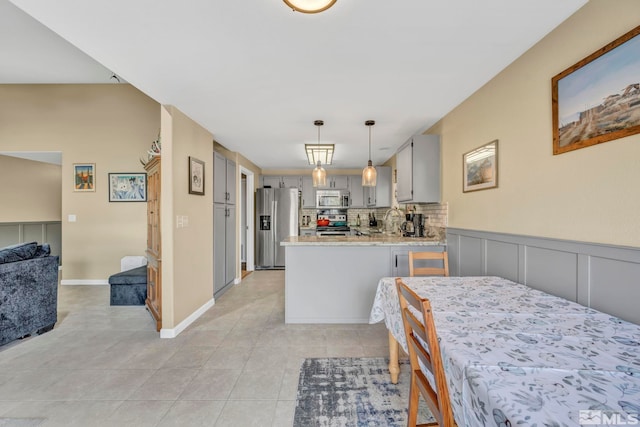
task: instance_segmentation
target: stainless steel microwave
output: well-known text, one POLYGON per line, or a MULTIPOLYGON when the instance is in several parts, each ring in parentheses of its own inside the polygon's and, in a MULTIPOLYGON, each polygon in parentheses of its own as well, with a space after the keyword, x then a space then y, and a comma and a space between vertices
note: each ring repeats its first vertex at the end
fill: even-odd
POLYGON ((320 209, 325 208, 348 208, 350 201, 350 195, 349 191, 345 190, 316 190, 316 208, 320 209))

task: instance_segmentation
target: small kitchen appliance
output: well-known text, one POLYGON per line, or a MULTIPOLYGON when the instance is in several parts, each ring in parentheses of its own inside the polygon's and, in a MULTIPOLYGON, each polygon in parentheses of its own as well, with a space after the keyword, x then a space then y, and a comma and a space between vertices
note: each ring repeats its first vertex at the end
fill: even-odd
POLYGON ((417 237, 425 237, 425 229, 424 218, 423 214, 414 214, 413 221, 414 236, 417 237))

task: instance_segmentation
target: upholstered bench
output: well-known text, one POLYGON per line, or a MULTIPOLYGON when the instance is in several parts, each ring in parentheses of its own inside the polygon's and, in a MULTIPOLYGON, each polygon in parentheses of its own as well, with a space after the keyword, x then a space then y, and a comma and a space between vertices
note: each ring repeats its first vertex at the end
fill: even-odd
POLYGON ((108 281, 110 285, 110 305, 144 305, 147 295, 147 268, 146 265, 115 274, 109 277, 108 281))

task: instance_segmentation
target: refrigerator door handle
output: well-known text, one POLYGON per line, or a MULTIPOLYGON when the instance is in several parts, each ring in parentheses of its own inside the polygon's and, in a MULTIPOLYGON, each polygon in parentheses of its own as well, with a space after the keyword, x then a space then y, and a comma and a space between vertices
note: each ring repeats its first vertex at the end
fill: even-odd
POLYGON ((273 248, 272 248, 274 256, 274 265, 275 263, 275 259, 277 251, 277 243, 276 243, 278 235, 278 231, 277 227, 278 221, 278 202, 274 200, 273 205, 273 218, 272 222, 273 226, 273 248))

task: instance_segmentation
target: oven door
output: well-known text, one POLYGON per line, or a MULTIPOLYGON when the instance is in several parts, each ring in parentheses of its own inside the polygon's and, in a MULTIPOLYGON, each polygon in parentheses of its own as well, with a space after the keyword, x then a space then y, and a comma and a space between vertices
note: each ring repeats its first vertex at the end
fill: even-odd
POLYGON ((317 231, 316 234, 318 236, 348 236, 350 235, 350 231, 329 230, 325 231, 317 231))

